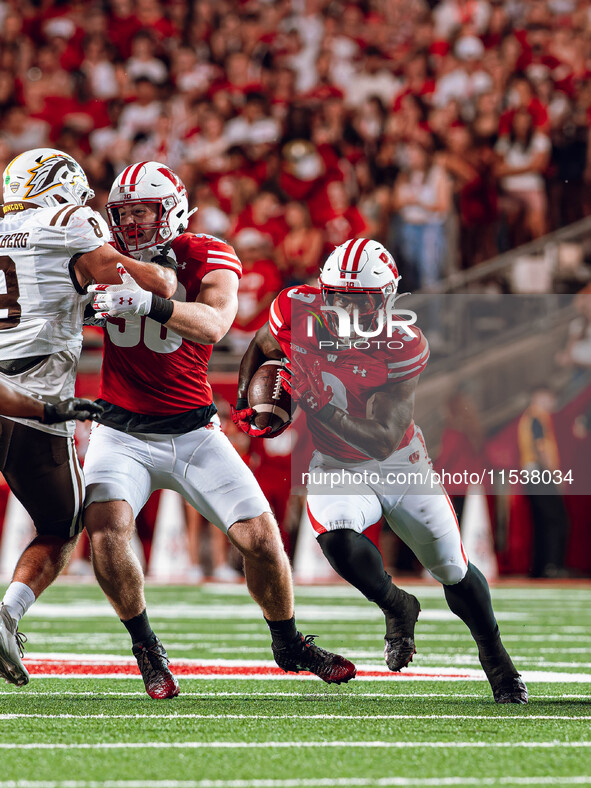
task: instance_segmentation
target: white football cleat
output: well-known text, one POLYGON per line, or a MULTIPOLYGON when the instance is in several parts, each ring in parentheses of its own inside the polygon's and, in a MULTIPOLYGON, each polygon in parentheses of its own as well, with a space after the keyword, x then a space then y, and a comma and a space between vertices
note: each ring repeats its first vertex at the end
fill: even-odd
POLYGON ((30 677, 28 672, 22 661, 24 653, 23 644, 26 640, 26 636, 18 631, 17 624, 3 604, 0 608, 0 676, 4 678, 7 683, 11 683, 17 686, 23 686, 29 683, 30 677))

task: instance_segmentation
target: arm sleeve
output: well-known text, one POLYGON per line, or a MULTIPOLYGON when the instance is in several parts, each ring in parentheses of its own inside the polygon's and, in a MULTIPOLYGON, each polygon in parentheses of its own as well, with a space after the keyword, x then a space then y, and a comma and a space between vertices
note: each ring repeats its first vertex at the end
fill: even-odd
POLYGON ((65 228, 65 243, 70 256, 91 252, 109 242, 110 232, 106 223, 99 213, 86 206, 81 206, 70 212, 66 212, 63 220, 65 228))

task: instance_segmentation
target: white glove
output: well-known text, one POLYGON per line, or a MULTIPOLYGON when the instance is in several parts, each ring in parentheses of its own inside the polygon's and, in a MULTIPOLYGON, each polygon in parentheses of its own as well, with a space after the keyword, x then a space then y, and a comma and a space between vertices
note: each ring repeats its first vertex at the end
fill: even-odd
POLYGON ((113 285, 99 284, 89 286, 87 291, 95 294, 92 306, 98 317, 104 318, 109 317, 127 317, 147 315, 152 307, 152 293, 141 288, 133 278, 119 262, 117 268, 118 273, 122 280, 122 284, 113 285))

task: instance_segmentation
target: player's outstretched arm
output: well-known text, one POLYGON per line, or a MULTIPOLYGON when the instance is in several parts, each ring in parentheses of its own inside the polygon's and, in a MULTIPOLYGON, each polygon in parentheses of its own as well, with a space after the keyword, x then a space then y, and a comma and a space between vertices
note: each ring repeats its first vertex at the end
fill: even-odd
POLYGON ((34 419, 44 423, 50 424, 75 419, 84 420, 93 418, 102 412, 102 407, 92 401, 76 398, 71 398, 54 405, 47 404, 26 394, 19 392, 0 382, 0 414, 9 417, 34 419))
POLYGON ((326 405, 319 413, 314 415, 321 420, 325 427, 334 434, 370 457, 380 461, 387 459, 398 447, 413 418, 415 394, 419 375, 410 380, 402 382, 389 384, 371 396, 367 404, 366 419, 356 418, 331 404, 326 405))
POLYGON ((106 284, 120 284, 121 280, 117 271, 117 264, 122 265, 134 279, 140 287, 163 298, 170 298, 177 289, 177 279, 174 267, 166 267, 148 262, 141 262, 122 254, 106 242, 104 245, 79 257, 76 263, 75 269, 80 285, 84 287, 93 281, 106 284))
POLYGON ((198 298, 193 302, 183 302, 166 299, 141 288, 131 275, 119 264, 120 280, 122 284, 112 285, 102 284, 89 286, 88 292, 95 293, 93 307, 100 317, 126 317, 146 315, 171 329, 184 338, 200 344, 209 345, 219 342, 228 331, 236 315, 238 302, 237 298, 238 278, 236 274, 228 269, 215 269, 203 277, 198 298))
POLYGON ((174 301, 171 317, 164 324, 184 338, 200 344, 216 344, 226 335, 236 316, 238 305, 238 277, 234 272, 227 269, 216 269, 205 275, 202 280, 199 295, 195 302, 184 302, 174 301))

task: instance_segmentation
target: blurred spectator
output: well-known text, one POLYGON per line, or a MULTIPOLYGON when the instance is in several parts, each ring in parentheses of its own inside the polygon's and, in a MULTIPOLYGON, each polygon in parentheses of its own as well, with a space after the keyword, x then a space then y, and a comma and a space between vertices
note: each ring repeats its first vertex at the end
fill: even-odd
POLYGON ((265 324, 268 318, 268 310, 271 303, 283 286, 283 280, 275 262, 271 257, 271 245, 270 238, 254 228, 244 228, 236 235, 234 241, 237 253, 242 262, 243 271, 238 292, 238 311, 229 335, 230 343, 235 350, 242 353, 246 350, 255 332, 265 324))
POLYGON ((474 36, 466 36, 458 39, 454 48, 454 53, 459 65, 442 77, 438 82, 433 98, 434 105, 439 107, 446 106, 452 99, 460 102, 464 119, 470 120, 474 117, 476 99, 482 94, 490 90, 493 84, 491 76, 482 68, 481 61, 485 51, 484 47, 480 39, 474 36))
POLYGON ((521 227, 520 214, 515 211, 523 208, 523 228, 532 240, 547 232, 547 210, 546 189, 543 175, 549 163, 551 146, 549 138, 543 133, 534 129, 534 118, 528 110, 522 108, 516 111, 512 118, 509 133, 500 138, 495 148, 500 160, 495 170, 504 194, 503 203, 510 216, 515 232, 515 244, 524 239, 517 236, 517 221, 521 227))
POLYGON ((32 118, 26 108, 21 106, 14 106, 8 110, 4 116, 3 127, 3 138, 10 148, 11 158, 26 150, 46 145, 48 141, 49 125, 44 121, 32 118))
POLYGON ((146 76, 141 76, 134 81, 135 91, 135 99, 124 108, 119 119, 119 133, 122 138, 132 142, 138 134, 148 134, 157 122, 162 110, 162 105, 158 98, 156 84, 146 76))
POLYGON ((326 257, 337 246, 352 238, 365 236, 367 225, 360 211, 354 204, 345 184, 342 180, 329 180, 314 207, 313 221, 316 226, 324 228, 324 236, 325 240, 323 256, 326 257))
POLYGON ((229 145, 242 145, 250 143, 256 144, 263 142, 277 142, 280 135, 280 130, 277 122, 268 116, 267 102, 262 94, 251 92, 245 96, 244 105, 241 114, 227 123, 224 135, 229 145))
POLYGON ((451 183, 444 169, 434 162, 433 154, 414 142, 407 147, 408 169, 400 174, 395 183, 392 198, 392 208, 397 214, 397 240, 402 257, 406 284, 412 289, 418 288, 433 289, 441 277, 447 253, 445 223, 451 208, 451 183))
POLYGON ((498 215, 496 181, 493 174, 494 155, 489 147, 476 141, 470 128, 462 124, 456 124, 449 129, 445 138, 446 148, 436 159, 447 171, 453 181, 460 222, 460 246, 462 267, 466 268, 470 265, 495 256, 495 232, 498 215))
POLYGON ((107 99, 115 98, 118 94, 118 85, 116 71, 113 65, 113 53, 108 47, 102 35, 93 35, 86 39, 84 45, 84 58, 80 66, 81 70, 87 77, 92 95, 100 99, 107 99))
POLYGON ((287 233, 288 227, 282 215, 282 208, 278 198, 274 191, 269 188, 264 188, 257 193, 251 204, 246 207, 238 216, 232 234, 236 235, 245 228, 254 228, 261 234, 266 235, 273 246, 279 245, 287 233))
POLYGON ((151 132, 133 146, 131 156, 134 161, 154 160, 167 163, 168 166, 177 170, 184 158, 184 145, 175 133, 174 125, 169 111, 163 110, 157 120, 151 132))
POLYGON ((155 56, 155 44, 152 34, 146 30, 140 30, 132 40, 131 51, 131 57, 127 60, 126 67, 130 79, 137 82, 138 79, 145 78, 155 84, 159 85, 165 82, 167 78, 167 69, 163 62, 155 56))
POLYGON ((532 391, 529 404, 518 423, 518 437, 521 465, 530 475, 535 472, 539 475, 524 487, 530 503, 534 531, 531 577, 554 577, 565 576, 564 564, 569 525, 568 517, 560 489, 552 479, 552 472, 560 469, 560 458, 551 415, 556 405, 554 393, 544 385, 532 391))
POLYGON ((323 235, 321 230, 312 226, 309 211, 305 203, 293 201, 287 204, 285 211, 285 219, 289 229, 279 246, 277 252, 278 267, 289 284, 301 284, 318 275, 322 263, 323 235))
POLYGON ((368 98, 377 96, 385 105, 390 105, 400 86, 399 82, 388 68, 382 52, 376 47, 368 46, 363 53, 362 67, 353 75, 346 85, 346 102, 349 107, 360 108, 368 98))
MULTIPOLYGON (((350 3, 345 0, 211 1, 111 0, 107 3, 47 1, 3 4, 0 37, 0 132, 13 152, 65 140, 95 172, 120 171, 134 159, 154 156, 181 170, 190 190, 206 185, 218 205, 208 204, 207 225, 256 228, 270 235, 276 249, 287 231, 283 215, 289 201, 307 202, 313 224, 325 234, 324 254, 338 241, 361 233, 391 239, 392 207, 385 194, 395 181, 402 187, 413 144, 437 153, 433 166, 442 166, 452 178, 461 231, 458 244, 450 242, 450 254, 460 247, 463 267, 476 263, 515 243, 591 213, 591 101, 590 18, 585 3, 500 0, 446 0, 415 3, 387 2, 350 3), (251 216, 259 191, 275 194, 272 217, 251 216), (496 233, 495 200, 498 196, 512 233, 496 233), (501 162, 496 170, 490 169, 495 145, 501 162), (543 194, 547 188, 552 198, 550 211, 543 194), (523 112, 532 117, 529 130, 523 112)), ((424 253, 435 278, 445 275, 438 251, 424 253)))

